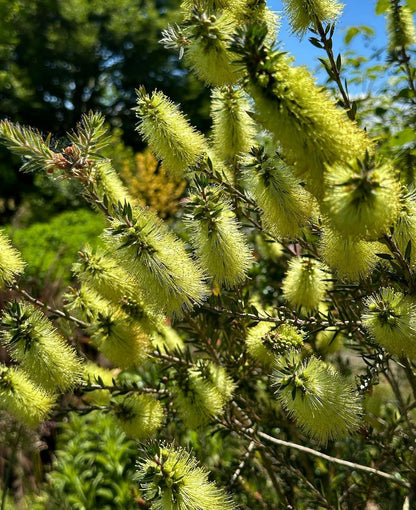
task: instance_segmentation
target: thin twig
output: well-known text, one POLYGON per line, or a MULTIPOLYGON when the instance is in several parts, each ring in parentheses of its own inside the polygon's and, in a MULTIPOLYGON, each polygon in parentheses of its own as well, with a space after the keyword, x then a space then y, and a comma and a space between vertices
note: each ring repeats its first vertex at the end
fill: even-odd
POLYGON ((341 94, 343 101, 343 107, 348 111, 348 115, 351 120, 355 120, 355 111, 354 111, 347 92, 345 89, 341 79, 340 71, 338 68, 332 49, 332 40, 327 38, 327 34, 320 20, 316 17, 315 19, 316 27, 320 37, 322 43, 327 54, 330 65, 334 81, 335 81, 341 94))
POLYGON ((85 322, 77 318, 62 310, 54 308, 45 303, 29 294, 26 290, 21 288, 17 283, 14 283, 9 287, 13 290, 17 292, 26 299, 33 304, 45 310, 56 315, 61 318, 68 320, 74 323, 83 328, 87 328, 89 325, 85 322))
POLYGON ((386 479, 392 482, 407 488, 410 488, 410 484, 403 480, 401 480, 390 474, 370 467, 345 460, 336 458, 307 447, 294 443, 278 439, 260 431, 256 431, 258 436, 274 444, 281 446, 285 446, 314 456, 335 464, 341 465, 353 469, 369 473, 386 479))
POLYGON ((353 327, 358 329, 362 325, 361 321, 337 321, 333 322, 325 321, 320 321, 315 318, 304 320, 297 318, 292 319, 260 315, 244 312, 239 312, 216 306, 211 306, 204 304, 201 309, 219 314, 226 314, 226 315, 239 317, 258 322, 270 322, 279 325, 285 323, 285 324, 289 323, 299 327, 307 328, 311 326, 315 327, 319 325, 321 328, 336 327, 343 329, 347 329, 353 327))
POLYGON ((243 458, 231 478, 229 485, 230 488, 234 485, 241 473, 244 468, 244 467, 250 456, 255 447, 255 442, 251 440, 243 457, 243 458))

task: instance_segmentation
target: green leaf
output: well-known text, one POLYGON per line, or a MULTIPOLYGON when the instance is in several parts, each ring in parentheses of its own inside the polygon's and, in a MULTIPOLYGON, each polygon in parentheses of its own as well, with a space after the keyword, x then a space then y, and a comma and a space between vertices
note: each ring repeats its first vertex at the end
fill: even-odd
POLYGON ((409 8, 412 12, 416 12, 416 0, 406 0, 406 2, 409 8))
POLYGON ((345 44, 349 44, 360 32, 359 28, 357 26, 353 26, 348 29, 344 39, 345 44))
POLYGON ((414 141, 415 141, 415 133, 414 129, 410 127, 407 127, 397 133, 393 136, 391 138, 387 144, 387 146, 392 147, 396 147, 405 145, 414 141))
POLYGON ((377 2, 375 11, 377 15, 383 14, 388 10, 389 6, 389 0, 378 0, 377 2))

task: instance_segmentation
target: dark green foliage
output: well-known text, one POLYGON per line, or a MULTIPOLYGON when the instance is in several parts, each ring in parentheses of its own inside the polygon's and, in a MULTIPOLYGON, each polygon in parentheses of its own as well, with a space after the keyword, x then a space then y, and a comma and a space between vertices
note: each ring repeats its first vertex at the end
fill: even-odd
MULTIPOLYGON (((81 114, 93 109, 104 113, 112 127, 122 127, 125 141, 130 147, 141 148, 143 144, 134 131, 135 117, 131 109, 135 102, 135 88, 141 83, 150 89, 161 88, 171 97, 184 103, 184 108, 198 125, 208 126, 208 92, 184 70, 180 62, 158 43, 164 28, 178 19, 178 0, 68 0, 64 2, 56 0, 14 0, 8 1, 0 0, 0 85, 1 117, 7 117, 26 125, 36 126, 44 134, 51 132, 60 137, 71 131, 81 114)), ((22 192, 32 187, 32 178, 16 176, 17 162, 2 148, 0 152, 0 199, 5 197, 14 199, 3 208, 8 217, 22 198, 22 192)))
POLYGON ((47 477, 47 483, 44 487, 38 502, 33 502, 33 510, 132 510, 137 508, 134 497, 135 489, 132 480, 136 447, 115 424, 110 416, 95 412, 84 416, 79 416, 73 413, 69 416, 69 420, 61 425, 59 434, 55 461, 52 470, 47 477))

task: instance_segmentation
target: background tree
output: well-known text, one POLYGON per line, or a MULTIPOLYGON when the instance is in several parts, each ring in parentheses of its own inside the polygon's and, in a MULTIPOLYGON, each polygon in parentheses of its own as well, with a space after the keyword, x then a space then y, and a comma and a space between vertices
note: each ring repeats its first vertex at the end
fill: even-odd
MULTIPOLYGON (((135 119, 131 110, 135 102, 134 90, 140 83, 152 89, 162 87, 174 100, 181 101, 195 124, 202 128, 207 128, 207 95, 203 88, 158 41, 167 23, 174 23, 179 15, 177 0, 128 0, 104 2, 100 1, 72 0, 65 2, 57 0, 37 0, 30 2, 15 0, 8 2, 2 0, 0 7, 2 14, 0 33, 0 100, 2 116, 14 119, 24 124, 36 125, 43 132, 51 131, 59 138, 72 128, 81 113, 91 109, 102 111, 111 126, 121 128, 124 143, 136 150, 144 147, 134 132, 135 119)), ((22 194, 32 186, 32 177, 19 175, 11 169, 16 167, 16 159, 12 167, 10 156, 1 148, 0 157, 1 198, 5 201, 3 207, 15 209, 12 201, 20 201, 22 194)), ((43 187, 38 185, 37 192, 43 187)))

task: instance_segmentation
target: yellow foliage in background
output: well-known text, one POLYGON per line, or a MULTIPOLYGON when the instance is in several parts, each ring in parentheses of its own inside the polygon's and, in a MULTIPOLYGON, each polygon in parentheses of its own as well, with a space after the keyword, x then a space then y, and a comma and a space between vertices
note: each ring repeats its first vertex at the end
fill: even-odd
POLYGON ((146 150, 142 153, 136 153, 133 160, 130 159, 124 162, 121 174, 132 196, 142 204, 147 206, 158 214, 162 218, 166 218, 175 214, 179 207, 179 202, 186 186, 186 181, 177 179, 173 176, 168 174, 149 150, 146 150))

